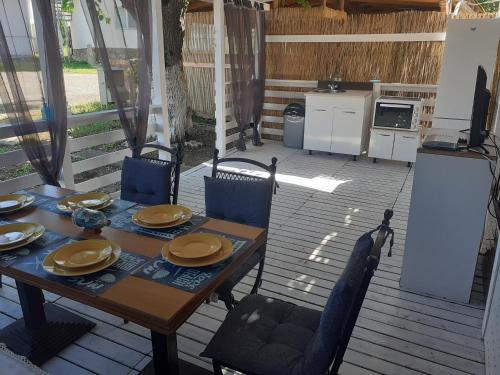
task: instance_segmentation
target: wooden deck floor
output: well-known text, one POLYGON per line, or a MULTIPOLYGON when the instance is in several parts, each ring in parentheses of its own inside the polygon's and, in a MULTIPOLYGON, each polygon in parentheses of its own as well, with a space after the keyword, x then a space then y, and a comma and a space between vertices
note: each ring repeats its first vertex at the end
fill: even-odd
MULTIPOLYGON (((307 156, 301 151, 286 149, 269 141, 260 149, 251 149, 244 155, 268 163, 273 155, 279 157, 278 176, 280 187, 274 198, 266 266, 260 293, 321 310, 329 293, 344 267, 356 238, 364 232, 377 226, 381 220, 384 209, 394 207, 395 214, 391 224, 396 233, 393 257, 388 259, 386 250, 368 292, 341 369, 341 374, 484 374, 484 352, 481 338, 482 306, 458 304, 401 291, 399 284, 413 174, 413 170, 403 164, 388 162, 373 164, 365 158, 356 162, 346 157, 322 155, 307 156)), ((42 367, 53 374, 135 374, 150 361, 151 347, 147 330, 132 323, 124 324, 121 319, 58 296, 47 294, 48 299, 98 322, 96 328, 42 367)), ((210 369, 210 364, 198 356, 224 318, 226 312, 222 303, 202 306, 179 331, 179 347, 181 358, 210 369)), ((211 169, 201 166, 182 174, 180 201, 199 213, 204 211, 203 176, 211 169)), ((0 292, 0 327, 22 316, 13 280, 5 279, 7 284, 0 292)), ((238 298, 249 292, 255 272, 237 287, 238 298)))

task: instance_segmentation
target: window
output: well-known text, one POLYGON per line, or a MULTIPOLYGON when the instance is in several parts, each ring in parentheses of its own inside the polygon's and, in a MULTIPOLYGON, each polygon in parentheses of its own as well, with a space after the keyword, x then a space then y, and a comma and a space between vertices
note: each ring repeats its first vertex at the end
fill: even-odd
POLYGON ((128 12, 125 8, 119 7, 118 8, 117 7, 118 11, 116 18, 116 27, 120 29, 120 20, 122 25, 123 29, 136 29, 136 23, 134 19, 128 12))

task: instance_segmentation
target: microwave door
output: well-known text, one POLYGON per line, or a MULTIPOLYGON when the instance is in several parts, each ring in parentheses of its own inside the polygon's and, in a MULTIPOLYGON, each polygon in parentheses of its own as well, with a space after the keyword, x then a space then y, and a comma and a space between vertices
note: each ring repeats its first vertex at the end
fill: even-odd
POLYGON ((375 123, 377 127, 396 128, 409 129, 411 128, 413 113, 413 105, 397 104, 381 103, 377 103, 376 116, 375 123))

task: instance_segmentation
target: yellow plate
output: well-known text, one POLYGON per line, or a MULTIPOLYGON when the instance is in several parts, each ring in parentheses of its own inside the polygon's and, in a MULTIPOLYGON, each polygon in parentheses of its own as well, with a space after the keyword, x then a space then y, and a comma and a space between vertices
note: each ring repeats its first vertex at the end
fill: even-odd
POLYGON ((145 228, 154 229, 162 229, 174 227, 178 226, 187 222, 191 219, 193 215, 191 210, 188 208, 180 205, 176 205, 183 211, 181 217, 177 220, 170 223, 153 225, 154 224, 148 224, 142 221, 138 218, 138 214, 142 211, 141 210, 137 211, 132 217, 132 222, 137 225, 145 228))
POLYGON ((101 271, 111 266, 118 261, 121 253, 121 250, 119 245, 111 241, 108 241, 112 249, 112 253, 106 260, 102 262, 88 267, 84 267, 76 269, 71 269, 59 267, 55 262, 54 258, 59 250, 57 249, 51 253, 46 256, 43 262, 43 267, 46 272, 59 276, 63 276, 68 277, 85 275, 101 271))
POLYGON ((223 237, 218 237, 222 245, 220 250, 214 254, 210 256, 204 258, 192 259, 186 259, 177 257, 171 253, 170 249, 170 245, 172 241, 165 244, 162 248, 161 252, 164 259, 171 263, 175 265, 186 267, 202 267, 212 265, 223 261, 228 258, 232 254, 233 250, 233 246, 231 242, 227 239, 223 237))
POLYGON ((58 209, 64 212, 72 212, 73 209, 81 207, 96 209, 101 209, 110 205, 112 202, 110 195, 106 193, 87 193, 83 194, 80 194, 67 197, 59 201, 57 205, 58 209))
POLYGON ((58 250, 54 257, 54 262, 59 266, 68 269, 75 269, 95 265, 109 258, 113 250, 109 241, 103 240, 85 240, 68 244, 58 249, 58 250))
POLYGON ((170 242, 170 252, 177 257, 187 259, 203 258, 212 255, 221 249, 221 242, 219 237, 208 233, 196 233, 194 234, 189 234, 178 237, 170 242))
POLYGON ((0 213, 11 213, 19 210, 31 204, 35 201, 35 197, 31 195, 21 194, 10 194, 8 195, 4 195, 0 196, 0 213))
POLYGON ((42 225, 29 223, 24 223, 26 224, 30 224, 35 226, 35 228, 31 236, 27 238, 23 241, 12 245, 4 246, 0 246, 0 252, 2 252, 16 249, 27 245, 31 243, 39 238, 44 234, 45 230, 45 229, 42 225))
POLYGON ((0 226, 0 248, 8 247, 19 243, 24 242, 34 233, 36 228, 36 224, 28 223, 13 223, 0 226))
POLYGON ((157 205, 155 206, 147 207, 142 209, 137 212, 137 217, 141 222, 152 225, 158 225, 171 223, 180 219, 183 213, 182 207, 177 205, 157 205))

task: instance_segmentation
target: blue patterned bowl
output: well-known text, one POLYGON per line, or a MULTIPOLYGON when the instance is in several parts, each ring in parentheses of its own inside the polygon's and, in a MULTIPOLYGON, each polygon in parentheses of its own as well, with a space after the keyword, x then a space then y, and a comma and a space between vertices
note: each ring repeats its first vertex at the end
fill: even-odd
POLYGON ((74 210, 72 214, 72 222, 76 225, 85 229, 91 230, 95 230, 97 232, 101 232, 102 227, 110 225, 110 221, 103 212, 86 208, 79 208, 74 210))

